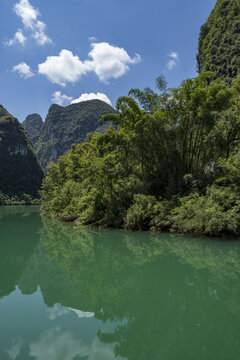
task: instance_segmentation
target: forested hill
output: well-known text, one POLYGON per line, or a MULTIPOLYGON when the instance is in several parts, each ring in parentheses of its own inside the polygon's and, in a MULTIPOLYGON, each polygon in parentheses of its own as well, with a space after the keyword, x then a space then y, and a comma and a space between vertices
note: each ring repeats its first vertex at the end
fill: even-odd
POLYGON ((143 90, 137 89, 130 90, 129 95, 118 99, 116 105, 119 113, 103 116, 100 122, 111 121, 117 123, 118 131, 111 128, 103 134, 93 134, 82 144, 72 146, 71 151, 59 159, 57 164, 51 164, 49 171, 43 182, 42 191, 42 206, 45 211, 63 220, 71 221, 75 220, 81 224, 87 225, 91 224, 109 227, 124 227, 130 230, 152 230, 198 233, 209 235, 218 235, 223 233, 240 234, 240 177, 239 173, 240 163, 240 75, 233 83, 232 88, 218 81, 211 81, 213 73, 207 72, 194 79, 187 79, 176 89, 172 88, 156 93, 149 88, 143 90))
POLYGON ((222 78, 229 84, 231 84, 233 79, 240 73, 240 0, 218 0, 206 23, 201 28, 199 39, 197 59, 198 72, 211 71, 214 73, 215 78, 222 78))
POLYGON ((16 118, 9 114, 7 110, 0 105, 0 185, 0 204, 1 202, 1 196, 17 196, 20 200, 23 196, 23 194, 28 194, 33 197, 37 197, 43 176, 43 172, 32 149, 29 139, 23 127, 16 118))
POLYGON ((36 114, 32 114, 28 115, 22 124, 27 132, 28 133, 34 147, 36 145, 39 139, 41 132, 43 124, 43 121, 40 115, 35 113, 36 114))
POLYGON ((91 100, 69 105, 65 107, 54 104, 50 107, 48 114, 41 130, 40 136, 38 137, 38 141, 35 141, 37 135, 32 135, 29 130, 29 135, 32 141, 39 161, 44 169, 46 169, 47 165, 52 161, 56 162, 59 157, 69 151, 73 143, 82 143, 89 132, 94 132, 96 131, 102 133, 108 128, 108 124, 100 125, 99 120, 103 115, 116 112, 111 106, 104 102, 99 100, 91 100))

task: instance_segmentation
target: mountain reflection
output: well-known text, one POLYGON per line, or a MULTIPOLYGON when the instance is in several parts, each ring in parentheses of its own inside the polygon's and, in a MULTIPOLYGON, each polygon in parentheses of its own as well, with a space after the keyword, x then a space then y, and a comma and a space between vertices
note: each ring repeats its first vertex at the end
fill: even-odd
POLYGON ((27 265, 32 254, 39 241, 38 229, 42 226, 41 218, 39 216, 39 206, 29 208, 24 206, 20 207, 13 207, 1 207, 0 214, 0 299, 5 296, 10 294, 15 289, 24 270, 27 265))
MULTIPOLYGON (((50 321, 69 313, 76 314, 79 318, 90 319, 94 317, 104 323, 110 320, 114 325, 112 331, 98 330, 92 346, 101 349, 114 349, 115 355, 131 360, 147 359, 208 359, 212 358, 225 359, 227 351, 229 359, 236 359, 239 349, 239 341, 236 336, 240 329, 240 246, 238 242, 179 237, 166 234, 130 233, 93 229, 76 230, 71 226, 43 218, 41 223, 36 214, 31 214, 29 218, 18 215, 24 233, 19 244, 19 229, 14 229, 1 217, 1 226, 5 227, 5 236, 0 243, 1 250, 0 257, 1 274, 5 273, 0 282, 0 296, 8 295, 18 285, 23 294, 33 294, 39 286, 44 300, 48 308, 50 321), (24 220, 31 222, 31 226, 24 227, 24 220), (12 243, 7 239, 10 228, 12 243), (102 347, 107 343, 111 347, 102 347)), ((49 343, 48 338, 54 338, 59 347, 56 351, 62 351, 62 344, 72 344, 69 359, 101 359, 92 355, 90 345, 82 345, 68 332, 63 333, 57 327, 45 331, 38 342, 31 342, 29 355, 37 359, 43 359, 42 354, 48 355, 45 343, 49 343)))

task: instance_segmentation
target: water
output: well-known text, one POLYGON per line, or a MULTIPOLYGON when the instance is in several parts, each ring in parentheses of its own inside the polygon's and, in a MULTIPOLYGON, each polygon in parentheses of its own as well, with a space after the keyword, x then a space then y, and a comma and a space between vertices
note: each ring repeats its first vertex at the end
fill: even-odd
POLYGON ((174 360, 195 360, 208 359, 227 360, 240 358, 240 241, 184 237, 165 234, 131 233, 93 229, 85 230, 76 230, 70 225, 58 223, 45 218, 41 219, 38 207, 1 207, 0 212, 0 360, 26 360, 30 359, 45 360, 108 360, 112 359, 151 360, 155 359, 174 360))

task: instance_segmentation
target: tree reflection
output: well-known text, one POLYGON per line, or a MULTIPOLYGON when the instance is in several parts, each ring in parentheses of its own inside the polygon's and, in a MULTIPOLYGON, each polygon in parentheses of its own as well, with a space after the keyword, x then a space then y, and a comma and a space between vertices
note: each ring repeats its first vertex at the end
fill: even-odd
POLYGON ((18 284, 20 278, 39 240, 38 230, 42 225, 41 220, 39 217, 39 207, 17 207, 11 206, 13 207, 1 207, 0 212, 0 270, 0 298, 10 294, 18 284))
POLYGON ((45 303, 49 307, 59 304, 76 312, 84 312, 104 322, 111 320, 115 328, 110 334, 100 330, 97 337, 102 344, 111 344, 115 349, 115 354, 130 360, 175 359, 208 359, 212 358, 225 359, 228 352, 228 359, 237 359, 239 354, 240 294, 239 280, 240 276, 240 244, 236 242, 173 236, 169 234, 129 233, 114 230, 82 229, 73 229, 72 225, 64 224, 44 218, 42 226, 38 216, 18 214, 15 219, 15 226, 7 222, 7 218, 0 218, 3 237, 0 243, 0 296, 8 295, 17 284, 24 294, 32 294, 40 286, 45 303))
POLYGON ((240 248, 238 242, 214 241, 215 240, 185 238, 168 235, 154 235, 143 233, 126 233, 119 231, 103 231, 95 229, 83 230, 75 230, 60 224, 45 219, 41 237, 49 261, 55 263, 57 268, 65 271, 69 280, 71 291, 67 296, 55 293, 56 301, 68 306, 95 313, 95 317, 102 321, 111 320, 119 323, 113 333, 98 332, 99 339, 104 343, 116 343, 115 354, 130 359, 177 359, 179 352, 185 360, 191 352, 193 357, 209 358, 210 354, 216 358, 223 359, 222 347, 226 348, 230 359, 235 357, 239 344, 236 340, 236 335, 239 331, 240 310, 239 303, 240 248))

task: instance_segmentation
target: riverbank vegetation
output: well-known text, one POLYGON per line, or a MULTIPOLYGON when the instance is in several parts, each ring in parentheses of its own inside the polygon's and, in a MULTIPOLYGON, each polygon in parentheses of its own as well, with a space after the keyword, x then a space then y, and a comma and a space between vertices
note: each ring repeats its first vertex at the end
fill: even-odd
POLYGON ((13 195, 3 194, 0 190, 0 206, 9 205, 40 205, 41 201, 40 202, 40 198, 32 197, 31 195, 27 194, 15 195, 17 194, 13 195))
POLYGON ((100 123, 111 122, 115 125, 103 134, 89 134, 84 144, 73 145, 70 152, 60 158, 56 164, 51 164, 41 190, 42 207, 45 212, 65 221, 74 221, 86 225, 93 224, 105 227, 123 227, 130 230, 178 231, 184 233, 196 233, 214 235, 229 233, 236 235, 240 234, 240 150, 239 145, 240 135, 240 77, 236 78, 232 87, 228 87, 222 80, 214 80, 214 74, 207 72, 194 79, 186 79, 178 88, 168 89, 164 78, 160 76, 156 82, 158 93, 148 88, 142 90, 132 89, 127 97, 120 97, 116 104, 117 114, 103 115, 100 123))

